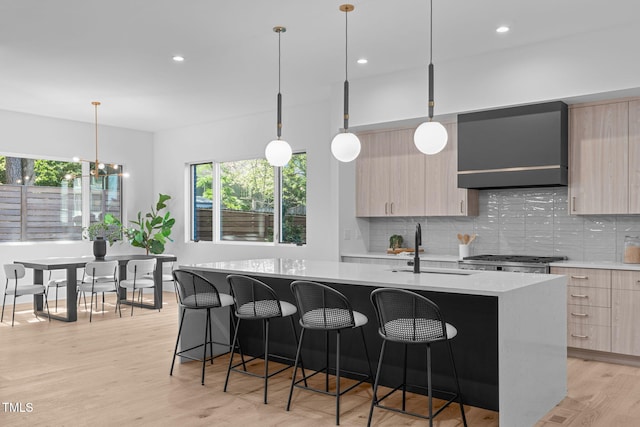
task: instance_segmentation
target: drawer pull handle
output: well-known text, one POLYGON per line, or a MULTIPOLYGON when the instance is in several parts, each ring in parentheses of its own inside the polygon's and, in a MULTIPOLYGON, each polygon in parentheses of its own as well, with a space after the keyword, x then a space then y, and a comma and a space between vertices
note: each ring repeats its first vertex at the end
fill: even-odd
POLYGON ((572 332, 571 337, 583 339, 587 339, 590 337, 587 335, 581 335, 573 334, 572 332))
POLYGON ((580 298, 586 298, 584 299, 588 298, 588 295, 576 294, 571 294, 571 297, 580 298))
POLYGON ((588 276, 581 276, 571 275, 571 278, 574 279, 588 280, 588 276))
POLYGON ((584 313, 571 313, 572 316, 579 317, 588 317, 588 314, 584 313))

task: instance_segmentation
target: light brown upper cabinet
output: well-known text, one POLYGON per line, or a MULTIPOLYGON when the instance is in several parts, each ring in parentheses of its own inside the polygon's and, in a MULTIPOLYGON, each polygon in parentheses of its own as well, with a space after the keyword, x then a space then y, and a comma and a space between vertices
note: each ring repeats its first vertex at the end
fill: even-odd
POLYGON ((447 147, 441 152, 433 156, 424 155, 418 151, 413 142, 414 129, 404 129, 377 131, 358 133, 362 146, 361 152, 356 162, 356 217, 408 216, 456 216, 477 215, 478 205, 478 190, 457 189, 457 128, 455 124, 446 125, 449 136, 447 147))
POLYGON ((418 216, 423 215, 424 207, 424 169, 422 155, 414 146, 412 137, 413 132, 410 128, 401 130, 383 131, 362 133, 358 135, 361 141, 362 148, 356 164, 356 217, 405 216, 418 216))
POLYGON ((448 133, 448 141, 446 146, 441 152, 434 155, 424 155, 426 180, 425 193, 425 216, 478 216, 478 190, 464 189, 457 186, 458 179, 457 172, 458 161, 457 154, 457 123, 449 123, 444 125, 448 133))
POLYGON ((640 188, 640 115, 640 100, 612 102, 595 105, 581 105, 572 107, 570 113, 569 209, 571 214, 633 214, 640 213, 640 202, 638 192, 640 188))

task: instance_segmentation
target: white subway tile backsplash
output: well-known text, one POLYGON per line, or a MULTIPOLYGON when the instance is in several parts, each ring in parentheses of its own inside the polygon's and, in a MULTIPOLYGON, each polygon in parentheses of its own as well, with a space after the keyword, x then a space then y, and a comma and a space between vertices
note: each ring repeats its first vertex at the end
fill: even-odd
POLYGON ((470 248, 471 255, 486 254, 518 254, 548 256, 567 256, 570 260, 589 261, 622 261, 625 235, 640 235, 640 215, 569 216, 567 187, 548 188, 489 190, 481 190, 479 197, 479 216, 474 218, 441 217, 397 218, 369 218, 369 251, 386 251, 391 234, 403 235, 405 246, 412 247, 416 222, 422 223, 423 241, 427 253, 454 255, 458 253, 457 234, 478 234, 477 238, 470 248))

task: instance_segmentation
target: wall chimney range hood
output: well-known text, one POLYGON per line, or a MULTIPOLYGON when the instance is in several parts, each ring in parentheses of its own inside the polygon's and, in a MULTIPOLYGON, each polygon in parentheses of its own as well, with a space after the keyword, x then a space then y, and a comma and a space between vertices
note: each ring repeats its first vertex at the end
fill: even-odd
POLYGON ((486 188, 530 187, 568 185, 568 108, 565 103, 557 101, 547 103, 500 109, 458 115, 458 187, 479 189, 486 188))

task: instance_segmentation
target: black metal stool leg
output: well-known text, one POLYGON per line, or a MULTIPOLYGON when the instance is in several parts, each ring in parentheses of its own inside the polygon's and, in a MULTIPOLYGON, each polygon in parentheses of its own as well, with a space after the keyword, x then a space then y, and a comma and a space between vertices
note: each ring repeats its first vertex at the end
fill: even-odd
POLYGON ((408 345, 404 343, 404 347, 403 374, 402 395, 402 410, 405 411, 406 409, 406 394, 407 372, 407 351, 408 345))
POLYGON ((208 307, 207 312, 209 319, 208 327, 209 331, 209 339, 210 353, 211 365, 213 365, 214 354, 213 349, 213 343, 212 328, 210 323, 211 317, 210 307, 209 309, 208 307))
POLYGON ((208 308, 206 311, 205 334, 204 332, 203 349, 202 369, 201 380, 201 384, 204 385, 205 370, 206 362, 207 343, 207 339, 209 335, 210 321, 210 311, 208 308))
POLYGON ((177 350, 181 334, 182 329, 184 322, 184 320, 186 309, 183 309, 178 333, 175 346, 174 349, 174 353, 170 371, 170 375, 171 377, 173 372, 177 350))
POLYGON ((458 396, 458 400, 460 407, 463 423, 464 427, 467 427, 467 423, 463 405, 461 391, 458 377, 452 350, 450 340, 447 340, 448 347, 453 369, 454 376, 456 384, 457 392, 458 396))
MULTIPOLYGON (((300 337, 298 343, 296 354, 296 359, 294 365, 294 370, 289 393, 286 409, 286 412, 290 410, 291 401, 296 379, 298 366, 299 361, 301 357, 301 351, 305 330, 306 329, 302 328, 300 337)), ((303 377, 305 377, 305 386, 307 386, 306 381, 306 377, 303 371, 303 377)))
POLYGON ((375 380, 375 378, 373 375, 373 371, 371 365, 371 360, 369 356, 368 348, 367 346, 363 328, 361 327, 360 326, 361 338, 362 336, 365 351, 365 355, 366 355, 369 372, 369 374, 372 385, 375 380))
POLYGON ((329 390, 329 371, 328 373, 329 365, 329 332, 325 330, 325 364, 326 368, 325 375, 325 391, 328 392, 329 390))
MULTIPOLYGON (((244 371, 247 371, 246 366, 241 346, 239 342, 237 342, 238 351, 239 351, 243 368, 244 371)), ((230 311, 230 319, 233 331, 234 330, 235 332, 236 326, 235 318, 232 311, 230 311)), ((233 353, 235 349, 235 347, 232 342, 232 346, 230 348, 230 352, 233 353)))
POLYGON ((340 407, 340 342, 341 334, 339 329, 336 332, 336 425, 339 425, 340 407))
MULTIPOLYGON (((290 318, 294 336, 297 345, 299 343, 298 338, 297 332, 295 327, 295 323, 293 319, 293 316, 289 316, 290 318)), ((301 355, 300 358, 300 364, 304 382, 305 386, 308 386, 303 361, 301 355)), ((294 377, 295 379, 295 375, 294 373, 294 377)))
POLYGON ((371 425, 372 417, 374 409, 378 402, 377 397, 377 392, 383 359, 385 349, 386 345, 386 340, 383 340, 382 346, 380 352, 379 360, 374 383, 373 394, 369 414, 367 425, 368 427, 371 425))
POLYGON ((431 348, 430 344, 427 344, 427 354, 426 358, 427 362, 427 380, 428 400, 429 422, 429 427, 433 427, 433 410, 432 383, 431 360, 431 348))
POLYGON ((269 347, 269 319, 265 319, 264 324, 265 322, 265 332, 264 336, 265 344, 265 353, 264 357, 265 357, 264 380, 264 398, 263 400, 264 404, 267 404, 267 398, 268 376, 268 369, 269 351, 268 353, 269 347))
POLYGON ((223 392, 226 392, 227 390, 228 383, 233 361, 233 360, 235 345, 237 341, 238 332, 240 324, 240 319, 238 319, 235 329, 233 342, 232 343, 232 348, 231 355, 229 359, 229 363, 226 376, 223 392))

